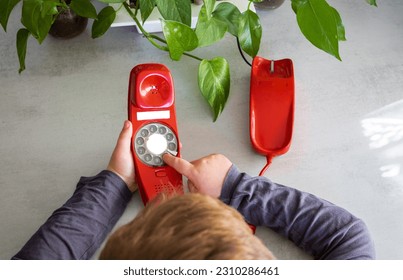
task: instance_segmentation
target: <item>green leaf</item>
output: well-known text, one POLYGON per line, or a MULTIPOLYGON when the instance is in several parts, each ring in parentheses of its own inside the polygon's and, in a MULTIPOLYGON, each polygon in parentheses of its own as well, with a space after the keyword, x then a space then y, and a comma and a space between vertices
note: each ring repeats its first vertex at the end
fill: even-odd
POLYGON ((241 15, 240 11, 239 10, 236 6, 231 3, 227 2, 223 2, 219 4, 218 4, 216 8, 213 13, 213 17, 227 23, 228 28, 228 32, 237 37, 238 35, 238 31, 239 19, 241 15))
POLYGON ((298 6, 297 13, 297 21, 302 33, 311 43, 320 49, 334 56, 338 59, 341 60, 339 53, 338 42, 338 25, 335 16, 334 9, 324 0, 308 0, 298 6))
POLYGON ((21 21, 24 26, 28 29, 35 38, 38 38, 38 22, 41 15, 40 12, 40 2, 35 0, 33 1, 28 0, 24 0, 23 2, 22 9, 21 21))
POLYGON ((92 38, 97 38, 103 35, 109 28, 115 19, 116 15, 116 12, 113 7, 109 6, 108 6, 104 8, 99 12, 99 13, 96 20, 94 20, 92 27, 92 38))
POLYGON ((191 25, 191 2, 188 0, 155 0, 155 2, 160 13, 165 20, 172 20, 180 22, 189 26, 191 25))
POLYGON ((296 15, 298 11, 298 9, 299 7, 304 4, 304 2, 308 1, 306 0, 291 0, 292 3, 291 3, 293 11, 295 12, 296 15))
POLYGON ((71 0, 70 7, 77 15, 88 18, 96 19, 97 17, 97 13, 95 8, 91 2, 89 1, 91 0, 71 0))
POLYGON ((44 1, 42 5, 41 12, 41 17, 44 17, 48 15, 57 15, 58 13, 59 12, 57 8, 60 4, 58 1, 54 0, 52 2, 52 0, 50 1, 44 1))
POLYGON ((198 47, 198 39, 193 29, 186 25, 175 21, 163 20, 162 21, 163 32, 167 42, 171 59, 175 60, 179 60, 182 55, 185 51, 190 51, 198 47))
POLYGON ((203 96, 206 100, 210 106, 213 112, 214 118, 213 120, 215 121, 223 110, 227 101, 229 95, 230 85, 230 77, 229 64, 223 57, 217 57, 211 60, 202 60, 199 66, 198 75, 198 79, 199 87, 201 91, 203 96))
POLYGON ((333 11, 335 18, 337 26, 337 36, 339 41, 346 41, 345 33, 345 29, 341 19, 340 15, 336 9, 332 7, 331 7, 333 11))
POLYGON ((28 29, 33 37, 36 38, 39 43, 42 43, 46 37, 53 21, 54 15, 46 15, 42 17, 42 9, 44 1, 42 0, 24 0, 23 3, 22 8, 21 21, 24 26, 28 29))
POLYGON ((17 38, 16 42, 17 52, 19 60, 20 65, 19 72, 20 74, 24 69, 25 71, 25 61, 27 46, 27 41, 30 34, 29 30, 25 29, 20 29, 17 33, 17 38))
POLYGON ((366 0, 366 2, 370 4, 370 5, 377 6, 376 0, 366 0))
POLYGON ((259 18, 256 13, 250 10, 246 10, 246 11, 242 13, 239 21, 239 25, 238 36, 241 47, 246 53, 252 57, 256 56, 259 50, 262 33, 262 29, 259 18))
POLYGON ((102 2, 107 4, 118 3, 122 3, 127 1, 125 0, 98 0, 96 1, 102 2))
POLYGON ((212 16, 213 11, 215 6, 216 0, 204 0, 204 5, 206 9, 206 14, 208 19, 210 19, 212 16))
POLYGON ((53 22, 53 16, 51 15, 46 15, 46 16, 39 18, 38 25, 38 42, 41 44, 48 34, 53 22))
POLYGON ((155 7, 155 0, 140 0, 139 5, 141 14, 142 22, 144 23, 146 20, 148 18, 155 7))
POLYGON ((199 42, 199 47, 207 46, 212 44, 222 39, 224 36, 228 28, 226 22, 222 21, 219 19, 214 17, 208 18, 206 12, 205 6, 202 7, 198 16, 198 20, 195 31, 199 42))
POLYGON ((4 31, 7 31, 7 25, 9 17, 12 11, 16 4, 20 2, 22 0, 0 0, 0 23, 3 27, 4 31))

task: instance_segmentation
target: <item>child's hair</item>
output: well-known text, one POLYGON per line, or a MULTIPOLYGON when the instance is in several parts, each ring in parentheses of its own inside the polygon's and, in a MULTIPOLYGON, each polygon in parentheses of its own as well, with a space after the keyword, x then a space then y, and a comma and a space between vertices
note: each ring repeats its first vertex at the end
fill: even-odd
POLYGON ((275 259, 271 253, 258 238, 254 236, 242 217, 236 210, 226 205, 217 199, 205 195, 189 193, 172 197, 160 196, 153 202, 148 204, 137 216, 134 220, 120 228, 112 234, 101 254, 99 259, 236 259, 275 259))

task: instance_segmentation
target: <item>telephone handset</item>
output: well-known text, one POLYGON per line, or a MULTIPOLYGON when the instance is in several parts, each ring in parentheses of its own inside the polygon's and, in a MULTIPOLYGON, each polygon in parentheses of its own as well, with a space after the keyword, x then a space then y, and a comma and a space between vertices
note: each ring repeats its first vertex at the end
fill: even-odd
POLYGON ((157 194, 162 192, 169 193, 183 193, 182 180, 182 175, 172 168, 164 163, 162 159, 162 155, 167 152, 180 157, 180 144, 177 131, 176 116, 174 102, 174 89, 172 77, 168 68, 161 64, 153 63, 136 65, 130 73, 128 97, 128 117, 133 125, 132 145, 131 146, 135 167, 135 171, 136 179, 141 197, 144 204, 153 199, 157 194))
POLYGON ((252 144, 256 151, 266 156, 268 162, 258 175, 263 175, 270 164, 273 157, 286 153, 290 147, 293 129, 294 111, 294 76, 292 59, 284 59, 275 61, 256 56, 253 61, 251 73, 250 92, 250 137, 252 144))

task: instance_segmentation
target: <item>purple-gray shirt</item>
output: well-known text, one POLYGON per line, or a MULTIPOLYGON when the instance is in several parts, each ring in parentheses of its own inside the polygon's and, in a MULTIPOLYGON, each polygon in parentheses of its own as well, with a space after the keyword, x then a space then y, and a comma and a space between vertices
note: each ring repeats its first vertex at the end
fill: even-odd
POLYGON ((265 226, 286 237, 306 252, 310 254, 316 259, 375 259, 374 245, 367 228, 363 221, 354 216, 346 210, 311 194, 274 183, 264 177, 252 177, 244 173, 240 173, 235 166, 232 166, 226 178, 220 198, 224 202, 232 206, 242 213, 248 223, 258 226, 265 226))
MULTIPOLYGON (((312 255, 317 259, 375 259, 374 247, 367 228, 363 222, 345 210, 315 196, 291 188, 276 184, 264 177, 251 177, 244 173, 240 173, 236 167, 232 166, 225 180, 220 199, 238 210, 248 222, 257 226, 266 226, 293 241, 296 245, 312 255)), ((101 245, 106 237, 123 213, 132 195, 122 179, 112 172, 108 171, 104 171, 93 177, 82 177, 79 182, 73 195, 61 208, 57 209, 12 259, 89 259, 101 245)))

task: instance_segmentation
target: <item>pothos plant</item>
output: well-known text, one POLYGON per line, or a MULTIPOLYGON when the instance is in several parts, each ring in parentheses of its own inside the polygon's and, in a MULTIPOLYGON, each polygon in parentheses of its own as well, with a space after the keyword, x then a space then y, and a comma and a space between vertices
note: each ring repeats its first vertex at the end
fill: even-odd
MULTIPOLYGON (((242 12, 231 2, 224 2, 216 3, 216 0, 204 0, 199 14, 195 29, 191 27, 191 0, 136 0, 132 6, 125 0, 96 0, 114 6, 107 6, 97 12, 90 0, 0 0, 0 22, 6 32, 10 14, 17 4, 22 1, 21 22, 23 26, 17 33, 17 51, 20 64, 19 73, 25 69, 25 60, 28 39, 31 35, 41 44, 46 37, 52 24, 59 13, 66 9, 71 9, 77 14, 84 17, 94 19, 91 32, 94 39, 101 36, 109 29, 115 18, 117 11, 124 9, 132 18, 145 37, 152 45, 161 50, 169 53, 170 58, 176 61, 185 55, 199 61, 198 76, 198 82, 201 93, 212 108, 214 122, 224 109, 230 91, 230 70, 228 61, 224 57, 202 58, 197 56, 194 51, 198 48, 209 46, 218 42, 228 33, 236 38, 241 55, 245 58, 244 52, 252 58, 258 54, 262 33, 262 27, 258 16, 251 8, 252 2, 260 2, 264 0, 244 0, 249 2, 246 10, 242 12), (163 37, 148 32, 144 29, 143 25, 155 8, 161 15, 161 21, 163 37)), ((296 15, 297 22, 303 35, 315 46, 340 60, 339 49, 339 41, 345 40, 345 30, 340 16, 337 10, 331 6, 324 0, 291 0, 291 6, 296 15)), ((376 0, 365 0, 371 5, 376 6, 376 0)))

